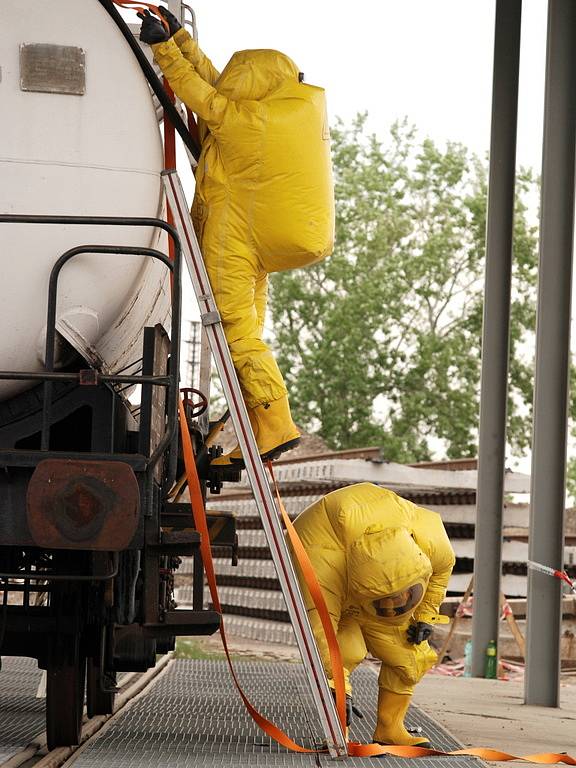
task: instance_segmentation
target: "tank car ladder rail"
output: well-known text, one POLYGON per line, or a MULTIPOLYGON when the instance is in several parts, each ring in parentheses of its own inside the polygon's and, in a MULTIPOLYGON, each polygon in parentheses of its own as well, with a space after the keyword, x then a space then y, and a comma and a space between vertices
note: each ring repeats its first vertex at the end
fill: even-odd
POLYGON ((228 405, 251 485, 255 502, 259 513, 294 631, 305 671, 322 726, 327 746, 333 759, 347 755, 346 741, 308 619, 304 603, 280 521, 280 516, 268 478, 261 460, 219 314, 211 288, 198 241, 193 227, 181 182, 175 170, 165 170, 163 176, 167 197, 182 244, 183 253, 201 313, 201 320, 206 332, 228 405))

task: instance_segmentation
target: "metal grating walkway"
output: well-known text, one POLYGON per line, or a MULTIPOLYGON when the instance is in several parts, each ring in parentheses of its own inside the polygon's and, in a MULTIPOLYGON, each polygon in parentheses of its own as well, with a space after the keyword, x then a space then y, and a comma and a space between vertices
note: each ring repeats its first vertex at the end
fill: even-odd
POLYGON ((36 694, 42 673, 34 659, 11 657, 2 657, 2 668, 0 672, 0 764, 24 748, 39 734, 44 731, 45 707, 45 700, 36 698, 36 694))
MULTIPOLYGON (((225 661, 180 661, 173 663, 152 687, 114 720, 79 754, 75 764, 76 768, 118 768, 139 767, 170 768, 232 766, 326 766, 334 763, 327 757, 288 752, 264 735, 252 721, 234 687, 225 661)), ((321 732, 301 664, 241 661, 236 664, 236 670, 250 700, 264 715, 282 728, 298 743, 310 748, 320 740, 321 732)), ((355 718, 350 738, 369 741, 374 727, 374 715, 378 680, 371 669, 361 668, 354 674, 355 702, 366 713, 363 721, 355 718)), ((414 708, 409 715, 409 725, 421 725, 432 740, 433 746, 447 750, 459 748, 458 743, 433 721, 414 708)), ((469 768, 480 764, 473 758, 420 758, 417 764, 423 768, 469 768)), ((382 766, 382 759, 348 759, 345 765, 382 766)), ((406 760, 387 757, 386 764, 395 768, 406 768, 406 760)))

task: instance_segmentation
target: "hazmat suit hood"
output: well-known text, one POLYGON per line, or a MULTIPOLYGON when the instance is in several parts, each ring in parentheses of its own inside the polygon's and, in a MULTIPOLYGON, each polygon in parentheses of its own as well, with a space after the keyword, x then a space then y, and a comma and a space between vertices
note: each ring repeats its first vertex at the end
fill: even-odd
POLYGON ((271 94, 287 81, 298 81, 299 70, 293 61, 287 56, 279 51, 268 49, 256 49, 236 52, 231 58, 216 82, 215 86, 219 93, 232 100, 260 100, 271 94))
POLYGON ((407 528, 372 525, 367 528, 351 547, 348 565, 348 584, 351 595, 371 614, 375 614, 374 601, 412 589, 418 596, 417 603, 421 601, 433 570, 430 560, 417 544, 407 528))

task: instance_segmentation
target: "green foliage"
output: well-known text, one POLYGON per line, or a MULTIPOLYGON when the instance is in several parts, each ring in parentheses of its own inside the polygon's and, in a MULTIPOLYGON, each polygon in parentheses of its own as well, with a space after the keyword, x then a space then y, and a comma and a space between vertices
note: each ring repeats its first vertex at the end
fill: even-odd
MULTIPOLYGON (((366 116, 358 116, 349 128, 339 122, 332 134, 336 208, 336 247, 333 255, 317 266, 273 276, 271 306, 277 356, 286 378, 295 419, 310 432, 318 432, 334 449, 380 444, 387 459, 405 462, 431 459, 436 450, 452 458, 476 455, 478 417, 486 213, 486 168, 461 145, 450 143, 442 150, 429 139, 419 140, 415 129, 402 122, 393 126, 386 146, 365 131, 366 116)), ((530 438, 529 422, 532 397, 532 355, 526 356, 527 341, 533 335, 535 282, 537 260, 536 227, 529 224, 527 201, 537 188, 529 173, 519 174, 515 226, 515 273, 511 339, 512 356, 508 438, 513 447, 522 452, 530 438)))

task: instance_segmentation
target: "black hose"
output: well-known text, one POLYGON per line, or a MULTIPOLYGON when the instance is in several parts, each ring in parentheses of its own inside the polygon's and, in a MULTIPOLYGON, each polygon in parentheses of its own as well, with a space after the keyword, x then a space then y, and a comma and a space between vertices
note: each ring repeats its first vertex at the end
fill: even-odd
POLYGON ((200 148, 191 135, 183 120, 171 101, 161 81, 157 76, 155 71, 124 20, 111 0, 98 0, 112 18, 129 44, 147 80, 158 99, 164 110, 165 119, 168 118, 193 156, 198 160, 200 153, 200 148))
MULTIPOLYGON (((2 615, 0 621, 0 654, 2 649, 4 642, 7 626, 8 613, 8 578, 3 581, 4 590, 3 594, 2 611, 2 615)), ((1 656, 0 659, 1 662, 1 656)), ((1 669, 1 663, 0 666, 1 669)))

